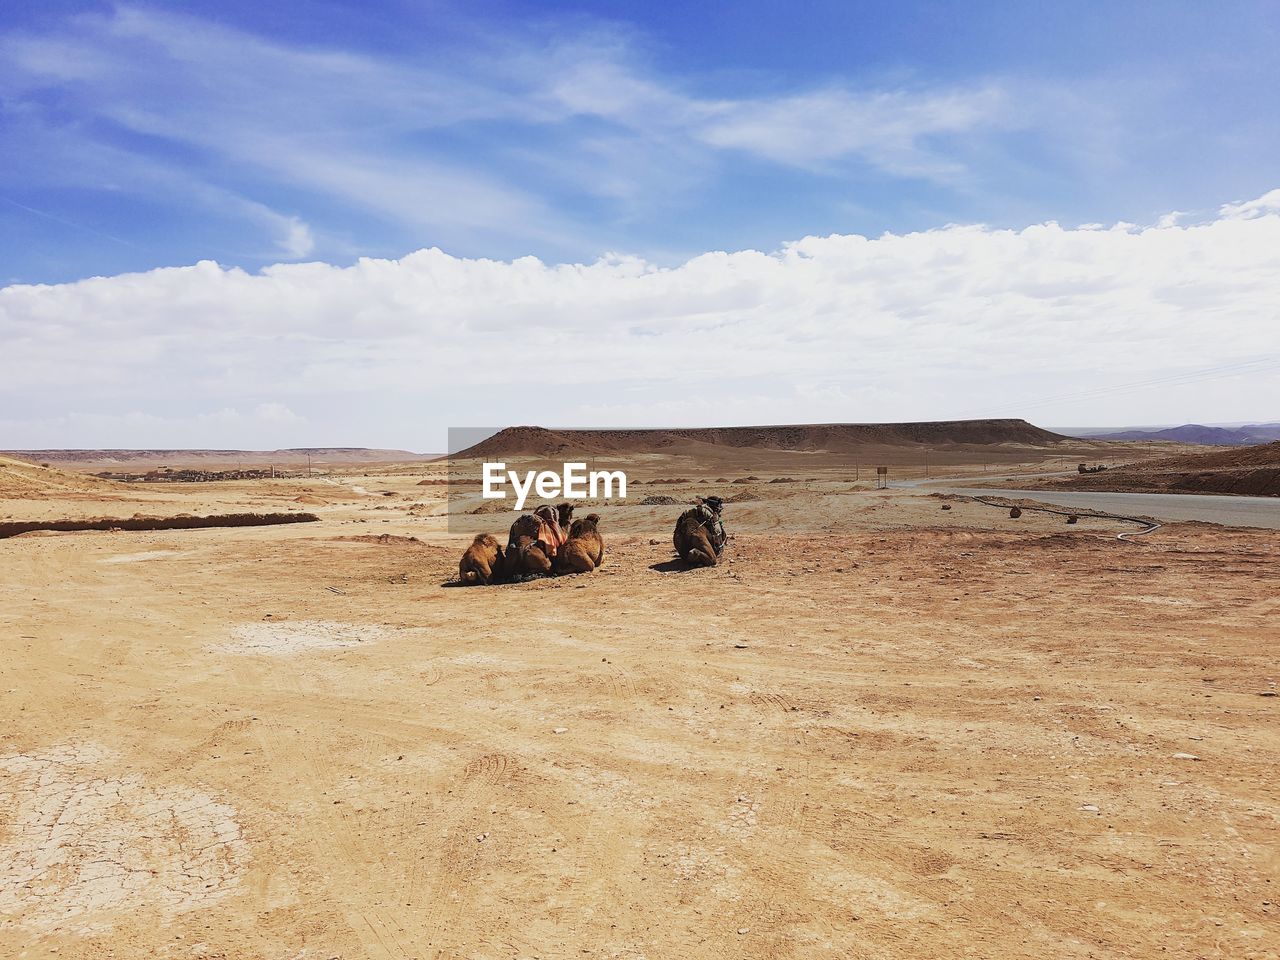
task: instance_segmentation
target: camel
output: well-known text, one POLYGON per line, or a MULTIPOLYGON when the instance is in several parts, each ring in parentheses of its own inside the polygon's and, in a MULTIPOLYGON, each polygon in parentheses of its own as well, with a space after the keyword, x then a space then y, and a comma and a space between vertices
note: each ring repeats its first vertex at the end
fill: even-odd
POLYGON ((678 554, 688 563, 695 566, 716 566, 718 554, 713 537, 723 537, 723 528, 720 524, 718 511, 705 502, 681 514, 677 521, 673 536, 673 544, 678 554))
POLYGON ((561 529, 566 532, 570 531, 572 514, 574 510, 574 506, 571 503, 563 502, 555 507, 556 513, 557 521, 561 529))
POLYGON ((552 572, 551 547, 542 537, 545 527, 544 522, 534 515, 525 514, 519 517, 511 526, 508 543, 505 553, 504 571, 507 579, 517 582, 521 580, 548 575, 552 572))
POLYGON ((465 584, 475 584, 490 585, 501 578, 504 564, 504 555, 499 542, 490 534, 478 534, 465 552, 459 563, 459 580, 465 584))
POLYGON ((540 506, 533 511, 533 517, 540 521, 542 528, 538 536, 547 546, 546 552, 549 557, 554 557, 567 540, 571 517, 574 509, 573 505, 566 502, 554 507, 547 505, 540 506))
POLYGON ((603 563, 604 547, 603 541, 598 531, 599 515, 591 514, 586 517, 573 522, 565 545, 556 556, 554 565, 557 573, 587 573, 599 568, 603 563))
POLYGON ((563 503, 555 507, 548 505, 539 506, 532 514, 521 515, 511 526, 506 554, 505 572, 508 578, 516 581, 551 574, 553 560, 566 541, 569 521, 573 511, 573 504, 563 503))

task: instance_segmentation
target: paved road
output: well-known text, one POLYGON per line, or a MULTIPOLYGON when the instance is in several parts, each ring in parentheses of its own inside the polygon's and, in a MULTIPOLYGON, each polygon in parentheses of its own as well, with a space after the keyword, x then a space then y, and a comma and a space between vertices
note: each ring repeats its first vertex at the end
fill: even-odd
POLYGON ((1149 517, 1166 521, 1186 521, 1197 520, 1231 526, 1240 526, 1280 530, 1280 498, 1183 494, 1164 494, 1109 492, 1028 490, 932 486, 928 487, 933 492, 973 496, 1025 498, 1059 506, 1085 508, 1126 516, 1149 517))

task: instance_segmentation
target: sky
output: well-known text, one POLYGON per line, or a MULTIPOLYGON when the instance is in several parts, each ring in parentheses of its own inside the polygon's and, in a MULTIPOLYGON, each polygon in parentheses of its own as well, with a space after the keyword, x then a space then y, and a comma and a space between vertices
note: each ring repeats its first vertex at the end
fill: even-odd
POLYGON ((0 31, 0 448, 361 445, 443 450, 445 427, 482 425, 639 426, 1023 417, 1048 427, 1280 420, 1280 11, 1274 3, 1195 3, 707 3, 165 2, 6 0, 0 31))

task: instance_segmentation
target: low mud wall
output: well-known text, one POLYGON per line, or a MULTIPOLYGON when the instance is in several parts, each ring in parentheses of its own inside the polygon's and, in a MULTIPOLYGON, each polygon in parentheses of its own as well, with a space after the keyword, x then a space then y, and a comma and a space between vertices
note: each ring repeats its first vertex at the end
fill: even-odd
POLYGON ((319 521, 316 514, 299 513, 252 513, 219 515, 200 517, 196 516, 112 518, 78 520, 0 521, 0 539, 36 531, 56 531, 60 532, 117 530, 138 531, 260 526, 319 521))

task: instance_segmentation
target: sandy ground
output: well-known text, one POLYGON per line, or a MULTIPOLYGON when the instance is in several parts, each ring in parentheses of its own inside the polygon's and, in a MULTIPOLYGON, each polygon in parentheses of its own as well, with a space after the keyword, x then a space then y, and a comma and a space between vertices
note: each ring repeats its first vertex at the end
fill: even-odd
MULTIPOLYGON (((916 490, 873 491, 844 481, 714 487, 758 497, 729 506, 732 563, 688 573, 670 562, 669 526, 679 507, 603 507, 606 567, 592 575, 487 589, 448 587, 466 537, 444 527, 440 487, 418 487, 418 467, 393 474, 59 495, 0 503, 6 517, 132 515, 294 506, 321 514, 322 523, 271 528, 20 536, 0 546, 0 957, 354 958, 1280 957, 1280 669, 1277 665, 1280 571, 1275 533, 1186 524, 1167 527, 1136 544, 1114 539, 1125 525, 1006 513, 916 490)), ((646 485, 638 494, 709 492, 715 485, 646 485)), ((504 531, 509 515, 474 516, 474 530, 504 531)))

